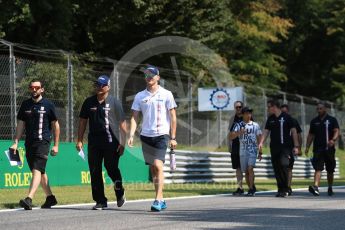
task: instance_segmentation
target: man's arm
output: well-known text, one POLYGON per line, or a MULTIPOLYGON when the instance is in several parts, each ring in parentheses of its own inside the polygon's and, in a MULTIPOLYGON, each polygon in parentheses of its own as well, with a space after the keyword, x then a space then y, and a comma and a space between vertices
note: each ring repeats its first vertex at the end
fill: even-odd
POLYGON ((79 118, 78 136, 76 147, 79 152, 82 149, 83 145, 83 138, 86 128, 88 119, 83 118, 79 118))
POLYGON ((340 134, 339 128, 334 128, 333 131, 333 136, 331 140, 329 140, 328 145, 331 147, 335 145, 335 143, 339 137, 339 132, 340 134))
POLYGON ((293 151, 295 155, 296 153, 296 156, 299 152, 299 142, 296 128, 294 127, 290 129, 290 130, 292 134, 293 142, 294 146, 293 151))
POLYGON ((177 144, 176 137, 176 130, 177 122, 176 113, 176 109, 174 108, 169 111, 170 113, 170 135, 171 139, 169 145, 172 149, 175 149, 177 144))
POLYGON ((262 136, 261 134, 261 139, 258 146, 259 147, 259 151, 262 151, 263 144, 266 140, 270 132, 268 129, 264 129, 263 132, 262 136))
POLYGON ((128 145, 129 147, 133 147, 133 142, 134 136, 137 126, 139 118, 139 111, 133 110, 132 111, 132 115, 130 121, 130 128, 128 141, 128 145))
POLYGON ((58 152, 58 149, 60 133, 60 128, 59 123, 57 120, 52 122, 51 123, 53 129, 54 137, 54 145, 52 149, 53 156, 54 154, 55 156, 58 152))
MULTIPOLYGON (((15 150, 17 149, 18 145, 18 143, 24 131, 25 126, 25 122, 21 120, 17 120, 16 134, 15 137, 13 145, 9 148, 11 148, 15 150)), ((15 151, 14 151, 15 153, 17 152, 15 151)))
POLYGON ((308 156, 309 149, 313 141, 315 136, 313 136, 315 135, 309 132, 307 138, 305 153, 306 156, 308 156))

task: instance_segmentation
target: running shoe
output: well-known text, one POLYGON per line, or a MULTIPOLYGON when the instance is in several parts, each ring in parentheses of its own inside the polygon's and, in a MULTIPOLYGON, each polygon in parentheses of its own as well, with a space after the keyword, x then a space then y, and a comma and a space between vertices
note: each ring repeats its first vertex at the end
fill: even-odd
POLYGON ((151 211, 155 211, 158 212, 162 210, 162 203, 160 201, 156 200, 155 200, 151 206, 151 211))
POLYGON ((42 209, 46 209, 50 208, 58 203, 57 202, 57 201, 55 196, 53 195, 48 196, 46 197, 46 201, 44 203, 41 207, 42 209))
POLYGON ((317 186, 309 186, 309 192, 313 194, 315 196, 319 196, 319 191, 317 186))
POLYGON ((32 199, 30 197, 26 197, 26 198, 20 200, 19 205, 25 209, 26 210, 32 210, 32 199))

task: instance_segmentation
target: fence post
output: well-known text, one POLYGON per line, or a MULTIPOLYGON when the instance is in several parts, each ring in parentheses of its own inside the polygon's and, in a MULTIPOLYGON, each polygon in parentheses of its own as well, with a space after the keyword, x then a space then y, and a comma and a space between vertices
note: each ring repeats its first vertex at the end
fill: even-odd
POLYGON ((5 44, 9 46, 9 52, 10 58, 9 62, 10 68, 10 88, 11 108, 11 139, 13 140, 15 136, 15 132, 17 124, 17 118, 16 120, 17 110, 17 100, 16 83, 15 64, 15 58, 13 50, 13 45, 11 44, 5 44))
POLYGON ((193 144, 193 110, 193 100, 192 91, 193 89, 192 84, 191 77, 188 77, 188 111, 188 115, 189 129, 189 146, 192 146, 193 144))
POLYGON ((301 124, 303 128, 302 127, 303 133, 303 141, 302 145, 305 146, 307 136, 306 127, 307 129, 306 118, 305 105, 303 96, 299 95, 296 96, 300 98, 300 106, 301 120, 301 124))
POLYGON ((68 92, 67 99, 68 103, 66 123, 66 128, 67 134, 66 139, 71 142, 75 141, 74 140, 74 110, 73 83, 73 66, 71 62, 70 55, 68 55, 67 58, 68 58, 67 67, 67 76, 68 92))

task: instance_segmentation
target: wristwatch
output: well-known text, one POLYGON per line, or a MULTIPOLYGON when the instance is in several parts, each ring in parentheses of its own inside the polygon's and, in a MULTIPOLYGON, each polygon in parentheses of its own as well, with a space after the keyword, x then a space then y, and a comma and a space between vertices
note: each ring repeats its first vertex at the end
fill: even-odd
POLYGON ((176 142, 176 137, 172 138, 171 136, 170 139, 171 140, 175 140, 176 142))

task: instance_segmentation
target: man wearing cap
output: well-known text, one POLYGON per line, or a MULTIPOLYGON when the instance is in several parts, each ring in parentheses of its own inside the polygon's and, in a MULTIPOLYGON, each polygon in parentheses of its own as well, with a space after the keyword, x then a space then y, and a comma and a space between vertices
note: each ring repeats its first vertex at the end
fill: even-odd
POLYGON ((122 185, 122 178, 120 170, 118 166, 120 157, 124 152, 124 148, 126 140, 126 126, 125 117, 121 103, 111 95, 109 95, 110 85, 110 81, 108 76, 102 74, 95 83, 95 88, 96 94, 86 99, 83 104, 80 112, 79 119, 78 139, 77 142, 76 147, 79 152, 83 147, 83 138, 87 123, 89 120, 88 149, 88 160, 91 179, 92 196, 96 204, 93 208, 95 210, 107 209, 107 199, 104 193, 104 186, 102 172, 102 163, 104 158, 104 165, 110 178, 111 178, 114 184, 114 188, 117 201, 117 206, 120 207, 125 203, 125 198, 124 189, 122 185))
POLYGON ((132 105, 132 116, 130 122, 130 135, 128 141, 128 145, 132 148, 134 135, 136 130, 139 118, 139 112, 142 112, 142 127, 140 135, 144 159, 146 164, 150 165, 152 176, 156 194, 155 199, 151 207, 151 211, 160 211, 167 208, 166 202, 163 199, 163 190, 164 180, 163 167, 165 160, 166 151, 169 143, 170 148, 174 149, 177 145, 176 138, 176 104, 173 96, 171 92, 165 89, 158 84, 160 79, 159 71, 157 67, 149 65, 145 68, 144 72, 146 83, 146 89, 136 94, 135 98, 132 105))
MULTIPOLYGON (((295 157, 291 151, 291 153, 290 160, 288 168, 288 195, 291 196, 292 194, 292 190, 291 186, 292 182, 292 176, 293 176, 292 172, 295 160, 295 157)), ((301 155, 302 137, 302 130, 297 120, 293 117, 291 117, 295 125, 298 139, 299 151, 299 155, 301 155)), ((282 104, 280 108, 281 108, 281 111, 286 113, 289 114, 289 108, 288 104, 282 104)))
POLYGON ((35 79, 30 82, 29 89, 31 94, 31 98, 24 101, 22 103, 17 116, 18 120, 15 139, 11 149, 16 153, 18 142, 25 130, 26 137, 25 142, 26 156, 29 167, 32 174, 32 178, 29 190, 28 196, 19 202, 20 206, 27 210, 32 210, 32 200, 36 192, 39 185, 41 185, 46 195, 46 201, 40 208, 50 208, 58 203, 51 190, 48 181, 48 177, 45 170, 49 152, 52 133, 53 128, 54 140, 54 145, 51 150, 51 155, 54 156, 58 153, 58 148, 60 131, 60 127, 57 118, 54 104, 41 96, 44 92, 44 87, 41 81, 35 79))
POLYGON ((313 166, 315 171, 314 176, 314 185, 309 187, 309 192, 316 196, 319 196, 319 192, 318 188, 320 183, 321 176, 321 172, 324 170, 324 166, 326 166, 328 186, 328 195, 331 196, 334 194, 332 187, 333 183, 335 167, 336 167, 335 152, 335 144, 339 136, 339 125, 337 119, 327 113, 327 109, 325 103, 321 102, 317 104, 317 110, 318 116, 313 119, 310 123, 310 127, 307 139, 306 147, 305 152, 306 156, 308 156, 309 149, 313 141, 313 166))
MULTIPOLYGON (((245 107, 241 109, 242 115, 242 119, 243 121, 236 123, 233 130, 230 134, 230 139, 239 138, 240 148, 240 160, 241 172, 245 173, 246 182, 249 188, 248 192, 245 196, 254 196, 256 191, 254 184, 254 168, 256 163, 256 159, 258 154, 258 144, 261 138, 262 133, 260 127, 256 122, 252 121, 252 114, 253 110, 249 107, 245 107)), ((261 160, 262 154, 260 151, 259 156, 259 160, 261 160)))
POLYGON ((281 111, 280 107, 280 103, 276 100, 269 100, 267 104, 268 111, 270 115, 267 120, 259 146, 260 151, 262 150, 263 144, 268 136, 270 134, 270 144, 271 160, 277 182, 278 192, 275 197, 286 197, 288 194, 288 168, 290 161, 292 151, 294 155, 298 154, 299 147, 296 129, 293 121, 291 116, 281 111))

